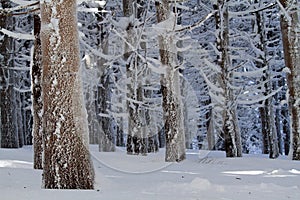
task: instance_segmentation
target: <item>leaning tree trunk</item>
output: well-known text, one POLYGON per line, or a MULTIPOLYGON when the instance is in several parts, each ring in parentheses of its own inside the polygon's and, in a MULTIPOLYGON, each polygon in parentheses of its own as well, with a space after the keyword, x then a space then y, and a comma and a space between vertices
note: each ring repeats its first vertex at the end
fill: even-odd
POLYGON ((225 149, 227 157, 238 157, 242 156, 241 140, 236 113, 236 104, 233 92, 233 90, 230 86, 231 72, 230 74, 231 63, 229 55, 229 21, 228 0, 222 0, 217 2, 219 3, 214 6, 216 10, 216 25, 218 35, 217 36, 217 49, 219 50, 218 63, 221 69, 220 84, 223 90, 224 101, 223 126, 223 130, 225 141, 225 149))
POLYGON ((42 54, 43 58, 42 63, 43 68, 42 81, 42 86, 44 107, 43 122, 44 156, 43 177, 44 187, 48 189, 93 189, 94 173, 89 153, 87 136, 88 132, 86 113, 84 106, 81 82, 79 48, 76 12, 76 0, 53 0, 51 1, 41 1, 41 19, 42 25, 41 34, 42 54))
POLYGON ((159 49, 162 67, 166 68, 166 72, 161 76, 161 84, 163 103, 162 102, 163 109, 164 125, 164 129, 166 137, 166 152, 165 161, 170 162, 180 162, 186 158, 185 149, 185 141, 184 126, 181 95, 179 73, 178 68, 176 68, 177 55, 176 51, 176 47, 174 39, 171 35, 167 35, 167 31, 170 31, 169 25, 174 23, 175 19, 171 19, 170 14, 171 12, 168 0, 161 1, 155 1, 157 12, 157 19, 158 23, 166 23, 164 28, 167 30, 163 34, 159 35, 158 41, 159 43, 159 49), (169 20, 167 24, 165 20, 169 20))
MULTIPOLYGON (((4 34, 4 36, 0 35, 0 114, 1 148, 19 148, 19 142, 17 116, 16 93, 13 85, 15 72, 8 68, 13 68, 13 58, 14 44, 13 39, 4 34)), ((13 18, 10 16, 0 14, 0 27, 12 31, 13 29, 13 18)), ((1 0, 0 2, 2 8, 10 8, 12 3, 6 0, 1 0)))
POLYGON ((32 89, 32 100, 33 114, 32 112, 33 118, 33 126, 32 133, 33 131, 34 149, 34 169, 42 169, 42 159, 43 149, 42 145, 43 143, 42 136, 43 132, 42 119, 43 108, 42 93, 41 79, 42 71, 41 60, 42 58, 41 47, 40 32, 41 24, 39 15, 34 15, 34 34, 35 38, 33 58, 33 63, 31 71, 32 89))
POLYGON ((291 151, 293 160, 300 160, 300 129, 299 125, 300 121, 300 54, 299 25, 298 10, 299 8, 297 0, 279 0, 285 10, 281 17, 281 28, 283 44, 285 62, 286 66, 289 70, 289 73, 287 74, 287 78, 289 97, 289 109, 291 117, 291 138, 292 142, 291 147, 291 151))

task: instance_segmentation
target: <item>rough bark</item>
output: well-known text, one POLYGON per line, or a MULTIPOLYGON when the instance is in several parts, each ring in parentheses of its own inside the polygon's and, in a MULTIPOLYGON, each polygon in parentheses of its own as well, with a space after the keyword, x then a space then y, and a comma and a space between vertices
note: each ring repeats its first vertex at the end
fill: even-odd
MULTIPOLYGON (((175 44, 172 36, 167 34, 163 34, 158 37, 159 46, 159 50, 162 67, 166 68, 166 72, 161 76, 161 86, 163 102, 162 101, 164 124, 164 129, 166 140, 166 149, 165 162, 180 162, 186 158, 185 149, 185 140, 184 127, 182 107, 181 92, 179 85, 180 84, 179 75, 179 70, 176 66, 177 56, 175 44)), ((155 2, 157 13, 157 18, 158 24, 170 19, 170 14, 171 12, 168 0, 164 0, 162 1, 157 1, 155 2)), ((170 21, 167 23, 174 23, 174 21, 170 21)), ((166 33, 169 28, 166 26, 166 33)))
POLYGON ((41 0, 41 14, 42 30, 41 28, 42 60, 43 71, 42 78, 42 86, 44 107, 43 122, 44 157, 43 176, 44 187, 48 189, 92 189, 94 181, 94 173, 88 147, 88 129, 87 125, 86 112, 84 107, 80 73, 79 41, 78 36, 76 12, 76 0, 59 0, 45 1, 41 0))
POLYGON ((293 160, 300 160, 300 129, 299 125, 300 121, 300 56, 299 23, 299 18, 298 14, 299 4, 297 0, 279 0, 285 10, 281 17, 281 27, 283 44, 285 64, 289 71, 287 75, 287 80, 289 97, 288 98, 289 108, 291 119, 290 124, 291 122, 291 152, 293 160))
MULTIPOLYGON (((0 114, 1 148, 20 148, 19 141, 17 117, 17 101, 16 92, 14 89, 14 78, 15 72, 9 68, 14 66, 13 59, 14 44, 13 39, 5 35, 4 34, 3 38, 1 34, 0 45, 0 114)), ((9 16, 3 15, 0 14, 0 27, 6 28, 8 30, 13 31, 13 18, 9 16)), ((4 0, 0 1, 2 8, 11 8, 11 2, 4 0)))
POLYGON ((41 62, 42 58, 40 34, 40 30, 41 26, 40 18, 37 14, 34 17, 34 34, 35 38, 33 58, 33 63, 31 71, 32 89, 32 105, 33 111, 32 109, 33 121, 33 127, 32 131, 34 143, 34 169, 42 169, 42 160, 43 149, 42 144, 43 146, 43 140, 42 136, 43 134, 42 117, 43 111, 42 92, 41 79, 42 73, 42 69, 41 62))

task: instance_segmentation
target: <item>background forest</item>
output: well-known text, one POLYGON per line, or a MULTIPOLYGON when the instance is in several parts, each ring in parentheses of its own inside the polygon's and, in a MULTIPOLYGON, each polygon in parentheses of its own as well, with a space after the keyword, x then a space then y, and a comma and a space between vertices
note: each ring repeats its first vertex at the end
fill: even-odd
MULTIPOLYGON (((128 154, 146 154, 159 151, 160 148, 166 148, 166 161, 182 161, 185 156, 184 149, 225 150, 228 157, 237 157, 246 154, 268 154, 271 159, 290 154, 293 159, 300 160, 299 124, 299 111, 300 83, 298 74, 300 69, 299 16, 299 1, 271 0, 235 0, 147 1, 141 0, 115 1, 94 1, 78 1, 78 20, 82 83, 87 114, 89 134, 89 144, 99 144, 99 151, 115 151, 115 147, 125 147, 128 154)), ((42 136, 43 98, 42 65, 41 65, 39 1, 0 0, 0 91, 0 133, 1 148, 16 148, 42 141, 37 138, 42 136)), ((41 144, 36 144, 35 148, 41 147, 41 144)))

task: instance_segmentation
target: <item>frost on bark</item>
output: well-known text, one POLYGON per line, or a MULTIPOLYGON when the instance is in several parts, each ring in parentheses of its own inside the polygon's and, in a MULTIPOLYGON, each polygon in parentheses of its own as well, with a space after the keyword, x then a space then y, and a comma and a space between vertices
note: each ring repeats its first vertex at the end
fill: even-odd
POLYGON ((223 92, 224 103, 223 108, 224 109, 223 116, 223 132, 225 141, 224 142, 226 154, 227 157, 238 157, 242 156, 241 138, 239 130, 237 118, 236 113, 236 109, 237 105, 234 96, 234 92, 231 86, 230 80, 232 75, 231 70, 232 67, 229 52, 229 22, 228 0, 219 0, 214 6, 216 13, 215 17, 216 21, 217 48, 219 52, 218 59, 218 64, 221 69, 220 80, 220 84, 222 88, 223 92))
POLYGON ((32 109, 33 121, 33 127, 32 131, 34 143, 34 169, 42 169, 42 152, 43 154, 42 139, 43 130, 42 123, 43 105, 42 98, 41 77, 42 73, 41 58, 42 60, 41 53, 41 47, 40 32, 41 24, 39 15, 34 15, 34 34, 35 38, 33 58, 33 63, 31 71, 32 89, 32 103, 33 111, 32 109))
POLYGON ((42 85, 44 108, 43 120, 44 160, 43 179, 44 187, 48 189, 92 189, 94 181, 94 174, 89 152, 87 135, 88 131, 86 113, 84 106, 81 82, 79 48, 77 24, 76 11, 76 0, 57 0, 47 1, 41 0, 41 28, 42 60, 43 71, 42 78, 42 85))
POLYGON ((100 104, 100 113, 105 115, 107 116, 100 117, 100 124, 99 145, 99 151, 102 152, 110 152, 115 151, 115 147, 114 136, 112 128, 112 120, 109 116, 108 110, 110 109, 111 92, 110 91, 110 77, 103 72, 103 73, 100 78, 101 86, 102 87, 98 88, 100 104))
POLYGON ((300 43, 299 18, 298 14, 299 10, 299 3, 295 0, 279 0, 283 8, 281 19, 281 28, 283 44, 285 64, 289 71, 287 75, 288 90, 289 98, 289 108, 291 119, 290 124, 291 122, 291 152, 293 160, 300 160, 300 129, 299 125, 300 121, 300 43))
MULTIPOLYGON (((270 158, 277 158, 279 155, 278 143, 277 136, 277 132, 275 128, 275 117, 273 105, 272 101, 273 97, 272 96, 261 102, 262 106, 259 108, 261 117, 263 142, 263 153, 268 154, 270 158)), ((262 52, 258 57, 257 66, 260 68, 268 67, 263 73, 262 80, 264 84, 264 96, 268 96, 272 91, 270 68, 268 61, 267 55, 268 53, 266 48, 267 42, 267 36, 266 29, 264 21, 264 17, 262 12, 255 12, 256 18, 257 33, 260 39, 256 47, 262 52)), ((260 3, 256 0, 255 3, 260 3)))
POLYGON ((143 68, 143 64, 138 57, 138 48, 139 44, 138 37, 139 39, 138 31, 134 29, 134 20, 130 20, 135 18, 139 18, 141 10, 140 5, 140 1, 129 0, 127 1, 123 0, 123 8, 124 16, 129 18, 130 22, 126 28, 127 34, 125 49, 124 58, 126 62, 127 86, 127 99, 128 121, 128 129, 127 142, 126 146, 128 154, 138 154, 147 155, 147 138, 145 128, 145 109, 142 104, 143 100, 144 93, 143 88, 143 68))
MULTIPOLYGON (((14 44, 13 39, 5 35, 0 34, 0 118, 1 148, 20 148, 19 141, 17 117, 17 99, 16 92, 14 89, 14 84, 15 80, 14 78, 15 72, 8 68, 12 68, 14 64, 13 54, 14 50, 14 44)), ((10 31, 13 31, 13 18, 10 16, 0 14, 0 26, 10 31)), ((10 8, 12 3, 6 0, 1 0, 0 3, 2 8, 10 8)))
MULTIPOLYGON (((105 116, 98 116, 100 126, 99 143, 99 151, 106 152, 111 152, 115 151, 115 141, 113 127, 114 124, 111 116, 108 111, 111 110, 111 81, 110 72, 105 63, 106 61, 103 57, 96 62, 99 68, 100 87, 99 85, 98 90, 99 112, 105 116)), ((108 38, 108 33, 104 26, 100 24, 104 21, 103 15, 105 14, 100 14, 96 16, 99 24, 96 29, 101 33, 98 42, 97 40, 97 45, 102 48, 102 53, 108 54, 109 45, 108 38)), ((104 8, 97 8, 100 10, 104 8)))
POLYGON ((168 0, 161 1, 156 1, 155 3, 157 11, 157 21, 166 31, 158 37, 160 57, 162 66, 167 71, 161 77, 161 86, 163 102, 162 103, 163 108, 164 128, 165 133, 166 137, 166 152, 165 161, 170 162, 180 162, 186 158, 185 149, 185 140, 183 116, 182 108, 180 84, 179 73, 176 62, 177 60, 177 56, 175 43, 172 36, 166 33, 172 29, 168 26, 173 26, 174 22, 171 18, 171 12, 168 0))

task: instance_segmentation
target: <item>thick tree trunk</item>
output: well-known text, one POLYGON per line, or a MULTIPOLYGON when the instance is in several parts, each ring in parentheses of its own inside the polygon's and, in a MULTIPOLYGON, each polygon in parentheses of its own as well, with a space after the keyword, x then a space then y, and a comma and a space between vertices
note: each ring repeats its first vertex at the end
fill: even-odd
POLYGON ((281 19, 281 27, 283 44, 284 52, 285 63, 287 68, 289 69, 289 73, 287 74, 287 78, 289 97, 289 109, 291 117, 291 141, 291 152, 293 160, 300 160, 300 97, 300 56, 299 23, 298 12, 299 6, 297 0, 280 0, 281 3, 286 12, 283 12, 281 19))
POLYGON ((42 69, 41 62, 42 58, 40 34, 41 23, 39 15, 34 15, 34 32, 35 40, 33 58, 33 63, 31 71, 32 88, 32 92, 33 122, 33 126, 34 152, 34 169, 42 169, 42 162, 43 146, 42 148, 43 142, 43 137, 42 139, 43 131, 42 118, 43 112, 42 89, 41 83, 42 69))
MULTIPOLYGON (((180 87, 179 70, 176 66, 177 56, 175 44, 172 36, 170 35, 164 34, 159 36, 158 40, 159 42, 159 49, 162 67, 166 68, 166 72, 161 76, 161 86, 163 102, 162 104, 163 108, 164 125, 164 129, 166 138, 166 152, 165 161, 170 162, 180 162, 186 158, 185 149, 185 142, 184 125, 182 107, 181 92, 180 87)), ((171 20, 167 23, 174 23, 174 21, 170 19, 170 14, 171 12, 168 0, 164 0, 162 1, 156 1, 155 3, 157 11, 157 19, 158 23, 162 23, 167 20, 171 20)), ((166 24, 166 32, 170 29, 168 26, 170 24, 166 24)))
POLYGON ((42 63, 43 68, 42 85, 44 108, 43 120, 44 160, 43 180, 45 189, 93 189, 94 174, 88 147, 88 131, 86 113, 84 106, 81 82, 79 48, 79 44, 76 13, 76 0, 53 0, 51 1, 41 1, 41 19, 42 25, 41 34, 42 54, 43 58, 42 63))

